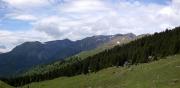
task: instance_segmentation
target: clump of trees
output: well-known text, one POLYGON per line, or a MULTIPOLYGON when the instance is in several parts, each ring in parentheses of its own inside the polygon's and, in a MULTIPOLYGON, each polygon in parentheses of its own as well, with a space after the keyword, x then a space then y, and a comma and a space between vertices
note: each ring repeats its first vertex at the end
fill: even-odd
MULTIPOLYGON (((13 86, 21 86, 32 82, 36 82, 56 78, 62 76, 73 76, 81 74, 86 74, 90 72, 96 72, 104 68, 110 67, 113 66, 122 66, 126 63, 130 64, 147 63, 151 61, 158 60, 158 58, 176 54, 180 52, 180 27, 176 27, 175 29, 171 30, 167 30, 163 32, 159 33, 155 33, 154 35, 150 35, 136 40, 124 45, 120 46, 116 46, 112 49, 106 50, 100 53, 82 60, 81 59, 77 59, 72 62, 62 66, 60 66, 60 68, 54 70, 43 74, 36 74, 27 76, 19 77, 8 79, 1 79, 4 81, 13 86)), ((67 61, 63 62, 66 63, 66 62, 67 61)))

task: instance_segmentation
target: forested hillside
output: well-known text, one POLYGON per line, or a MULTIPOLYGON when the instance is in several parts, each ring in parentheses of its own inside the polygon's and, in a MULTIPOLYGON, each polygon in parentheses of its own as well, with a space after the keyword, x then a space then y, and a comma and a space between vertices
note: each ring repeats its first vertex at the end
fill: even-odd
POLYGON ((26 42, 22 44, 17 46, 11 51, 6 53, 0 54, 0 77, 10 77, 18 74, 34 66, 38 65, 51 63, 58 60, 62 60, 67 57, 74 55, 80 52, 93 49, 106 42, 110 41, 112 39, 108 38, 111 36, 96 36, 98 37, 92 36, 94 37, 90 37, 80 40, 76 41, 72 41, 68 39, 52 41, 47 42, 43 43, 37 41, 35 42, 26 42), (102 39, 101 40, 97 41, 98 39, 102 39))
POLYGON ((49 64, 42 65, 36 66, 25 72, 20 75, 24 75, 22 76, 27 75, 42 74, 44 74, 54 70, 58 69, 67 64, 70 64, 76 61, 76 60, 80 60, 78 61, 85 59, 90 56, 92 56, 103 51, 107 49, 109 49, 113 48, 113 47, 118 45, 121 46, 121 45, 126 44, 130 42, 139 38, 141 38, 145 36, 148 36, 148 34, 141 35, 137 36, 131 33, 127 33, 129 34, 124 34, 123 36, 121 35, 116 35, 116 37, 112 38, 109 42, 105 43, 98 47, 92 50, 85 51, 81 52, 80 53, 70 57, 66 58, 62 61, 57 61, 53 63, 49 64))
POLYGON ((14 86, 19 86, 32 82, 45 80, 52 79, 62 76, 72 76, 81 74, 85 74, 93 72, 96 72, 102 69, 114 66, 120 66, 137 64, 142 63, 146 63, 151 61, 158 60, 159 58, 180 53, 180 27, 178 27, 172 30, 167 30, 163 32, 159 33, 155 33, 154 35, 149 36, 138 39, 122 46, 117 46, 112 49, 106 50, 105 51, 80 61, 80 60, 77 59, 75 62, 68 64, 67 64, 56 70, 49 72, 45 74, 40 74, 31 76, 27 76, 9 79, 1 79, 4 81, 14 86))
POLYGON ((26 42, 22 44, 15 47, 12 51, 5 53, 0 54, 0 77, 10 77, 19 75, 19 74, 28 70, 34 66, 45 64, 48 64, 56 61, 60 61, 65 59, 66 58, 77 54, 83 51, 86 51, 94 49, 104 44, 109 42, 115 38, 119 38, 130 37, 129 39, 135 39, 136 37, 136 35, 132 34, 118 34, 116 35, 99 35, 85 38, 80 40, 74 41, 72 41, 68 39, 51 41, 42 43, 37 41, 35 42, 26 42))
POLYGON ((77 76, 71 77, 61 77, 51 80, 50 80, 28 84, 22 87, 23 88, 180 88, 180 55, 172 55, 174 56, 170 56, 163 58, 160 60, 148 63, 136 65, 133 65, 129 67, 125 66, 126 67, 111 67, 100 71, 95 73, 91 73, 87 75, 82 74, 77 76))

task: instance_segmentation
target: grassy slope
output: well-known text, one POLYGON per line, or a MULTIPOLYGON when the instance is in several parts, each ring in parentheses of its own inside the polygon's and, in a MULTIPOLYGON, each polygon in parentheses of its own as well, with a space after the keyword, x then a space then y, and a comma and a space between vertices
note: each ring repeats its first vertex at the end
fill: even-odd
POLYGON ((113 47, 114 46, 109 46, 103 45, 99 47, 92 50, 86 51, 84 51, 74 56, 77 56, 83 59, 88 58, 86 57, 92 56, 105 50, 113 47))
MULTIPOLYGON (((114 67, 106 69, 103 70, 96 73, 92 73, 88 75, 82 75, 71 77, 61 77, 53 80, 45 81, 39 83, 35 83, 29 84, 29 88, 180 88, 180 55, 175 56, 167 57, 169 59, 164 59, 150 63, 138 65, 136 66, 131 66, 130 68, 124 67, 123 68, 121 67, 118 68, 114 67)), ((27 85, 23 87, 26 88, 28 88, 27 85)))
POLYGON ((0 82, 0 88, 15 88, 13 87, 12 87, 5 83, 1 81, 0 82))
POLYGON ((148 34, 143 34, 145 35, 140 35, 133 39, 132 39, 127 36, 122 37, 122 36, 114 38, 114 39, 96 48, 92 50, 80 52, 80 53, 76 55, 74 55, 79 57, 83 59, 84 59, 90 56, 92 56, 101 52, 107 49, 110 49, 114 47, 114 46, 126 44, 136 39, 143 38, 141 37, 148 36, 148 34), (121 44, 117 44, 117 41, 121 42, 119 43, 121 44))

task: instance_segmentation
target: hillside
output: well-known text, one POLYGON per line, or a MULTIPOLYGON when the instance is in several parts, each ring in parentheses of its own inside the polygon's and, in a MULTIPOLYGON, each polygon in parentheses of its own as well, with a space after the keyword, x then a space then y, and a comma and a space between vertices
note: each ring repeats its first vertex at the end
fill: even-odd
POLYGON ((116 35, 101 35, 89 37, 82 39, 83 40, 72 41, 68 39, 52 41, 47 42, 43 43, 37 41, 35 42, 26 42, 20 45, 15 47, 12 51, 6 53, 0 54, 0 77, 3 77, 16 76, 20 73, 25 71, 37 65, 48 64, 56 61, 60 61, 64 59, 65 58, 72 56, 79 53, 83 51, 86 51, 94 49, 116 38, 130 37, 132 37, 132 39, 136 39, 136 35, 132 34, 118 34, 116 35))
POLYGON ((54 61, 61 60, 64 58, 74 55, 82 51, 87 50, 93 49, 102 44, 110 40, 108 36, 101 36, 101 37, 97 37, 99 38, 103 37, 105 40, 100 41, 96 41, 97 39, 93 37, 91 37, 81 40, 79 40, 75 42, 67 39, 63 40, 51 41, 43 43, 37 41, 35 42, 26 42, 18 46, 17 46, 11 51, 7 53, 0 54, 0 76, 2 77, 6 77, 15 75, 36 65, 45 64, 50 63, 54 61), (86 44, 89 43, 90 45, 86 44), (12 74, 13 73, 15 74, 12 74))
POLYGON ((178 54, 180 53, 180 27, 177 27, 171 30, 168 30, 148 36, 138 39, 127 44, 125 44, 121 46, 116 46, 112 49, 106 50, 93 56, 87 57, 88 58, 82 60, 78 58, 74 59, 73 58, 71 62, 62 61, 60 65, 61 65, 58 69, 52 70, 44 74, 45 73, 41 74, 28 75, 20 77, 12 78, 2 80, 14 86, 20 86, 33 82, 38 82, 46 80, 50 80, 59 77, 65 76, 69 77, 78 75, 83 74, 87 74, 93 72, 97 72, 103 69, 114 66, 123 66, 127 64, 132 65, 134 65, 142 63, 146 63, 160 59, 162 57, 178 54))
POLYGON ((87 75, 82 75, 71 77, 63 77, 57 78, 53 80, 50 80, 37 83, 32 83, 25 86, 22 88, 180 88, 180 55, 173 55, 175 56, 170 56, 166 58, 162 58, 161 60, 143 64, 135 65, 134 65, 130 67, 113 67, 105 69, 102 70, 96 73, 91 73, 87 75))
POLYGON ((10 86, 7 84, 1 81, 0 82, 0 88, 13 88, 15 87, 10 86))
MULTIPOLYGON (((132 41, 140 38, 144 36, 139 35, 140 36, 137 36, 131 33, 129 33, 124 35, 123 36, 123 37, 119 35, 115 35, 117 36, 115 37, 111 40, 109 42, 105 43, 98 47, 94 49, 87 51, 79 52, 81 53, 74 55, 82 59, 86 58, 90 56, 92 56, 103 51, 107 49, 110 49, 114 47, 114 46, 126 44, 132 41)), ((147 35, 143 35, 145 36, 147 35)))
MULTIPOLYGON (((90 56, 92 56, 101 52, 107 49, 113 48, 114 46, 126 44, 136 39, 143 38, 141 37, 147 36, 147 34, 145 35, 141 35, 137 36, 131 33, 127 33, 129 34, 119 35, 111 36, 114 37, 109 42, 105 43, 94 49, 86 51, 81 52, 73 56, 69 57, 65 59, 64 59, 66 63, 65 64, 69 63, 73 63, 73 62, 77 60, 75 59, 82 60, 90 56)), ((27 71, 22 74, 22 75, 26 75, 41 74, 48 73, 46 72, 52 71, 56 69, 58 69, 64 65, 61 62, 63 61, 57 61, 55 62, 50 64, 44 65, 42 65, 36 66, 27 71)))

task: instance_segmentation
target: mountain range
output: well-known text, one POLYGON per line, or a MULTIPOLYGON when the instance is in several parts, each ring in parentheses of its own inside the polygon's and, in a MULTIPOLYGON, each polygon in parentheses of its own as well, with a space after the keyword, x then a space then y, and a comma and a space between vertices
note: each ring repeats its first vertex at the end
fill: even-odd
MULTIPOLYGON (((153 79, 152 80, 156 79, 160 77, 156 75, 160 73, 155 74, 153 74, 157 72, 164 73, 170 72, 167 74, 163 74, 161 78, 163 78, 160 82, 163 81, 171 82, 168 80, 173 80, 173 84, 178 83, 179 79, 176 79, 180 76, 176 73, 179 73, 173 68, 177 68, 179 67, 177 61, 173 61, 176 60, 171 58, 167 56, 172 56, 178 60, 179 56, 175 56, 180 53, 180 27, 177 27, 169 31, 168 29, 159 33, 154 33, 153 35, 143 36, 145 35, 133 37, 129 36, 133 34, 121 35, 122 37, 115 35, 109 37, 110 41, 102 44, 97 47, 102 47, 108 45, 114 46, 115 47, 105 49, 101 52, 95 53, 94 55, 83 58, 79 58, 79 56, 75 55, 74 57, 67 59, 62 59, 53 64, 49 64, 48 66, 44 66, 44 68, 41 68, 41 67, 36 70, 32 70, 30 71, 36 71, 32 73, 18 76, 17 77, 9 78, 0 77, 0 80, 11 85, 11 86, 18 87, 22 86, 27 85, 28 88, 37 88, 29 85, 29 83, 39 82, 44 81, 48 82, 48 80, 56 80, 54 81, 49 81, 50 84, 47 86, 52 86, 52 83, 56 83, 57 82, 59 84, 56 79, 61 78, 73 78, 72 76, 82 75, 83 79, 87 80, 87 76, 96 74, 100 71, 107 68, 111 67, 119 69, 122 69, 121 72, 126 72, 128 71, 133 73, 131 73, 133 77, 130 77, 130 79, 135 79, 134 81, 130 80, 127 80, 127 82, 123 81, 124 84, 130 85, 127 83, 132 82, 136 82, 137 74, 139 74, 140 78, 148 77, 149 73, 155 75, 153 79), (151 71, 149 67, 144 69, 139 64, 152 63, 150 62, 154 62, 161 67, 157 67, 153 65, 155 68, 151 73, 151 71), (170 59, 168 60, 170 61, 163 60, 165 61, 168 63, 161 63, 161 65, 160 66, 161 59, 170 59), (132 39, 135 41, 123 42, 126 40, 125 36, 128 39, 132 39), (136 73, 138 72, 145 72, 146 75, 142 76, 141 73, 136 73), (138 69, 133 67, 136 66, 140 66, 140 67, 139 71, 136 70, 138 69), (46 72, 41 72, 42 69, 44 69, 48 71, 46 72), (169 66, 172 62, 173 67, 169 66), (170 67, 172 67, 168 70, 166 69, 170 67), (172 77, 173 79, 169 79, 169 77, 172 77), (166 78, 167 76, 167 80, 163 79, 166 78), (170 76, 170 74, 173 75, 173 76, 170 76), (49 68, 52 70, 48 70, 49 68), (143 38, 138 38, 141 37, 143 38), (124 41, 119 41, 122 40, 124 41), (159 62, 157 61, 160 60, 159 62)), ((116 82, 109 79, 104 80, 109 83, 110 82, 112 83, 116 82)), ((114 71, 109 71, 112 75, 120 72, 114 71)), ((115 78, 122 78, 121 75, 117 75, 119 76, 115 76, 115 78)), ((140 79, 142 80, 141 85, 143 85, 144 79, 140 79)), ((102 78, 106 77, 107 76, 101 75, 102 78)), ((152 78, 147 78, 146 81, 151 79, 152 78)), ((44 87, 44 84, 41 84, 42 88, 44 87)), ((126 74, 122 74, 123 78, 126 74)), ((128 75, 124 78, 128 78, 129 76, 128 75)), ((100 37, 98 36, 92 36, 95 37, 100 37)), ((95 79, 100 80, 95 77, 95 79)), ((96 81, 92 79, 91 81, 96 81)), ((68 84, 69 86, 69 82, 68 80, 68 84)), ((79 84, 79 81, 78 83, 75 84, 79 84)), ((77 81, 76 78, 75 81, 77 81)), ((93 85, 95 84, 94 82, 93 85)))
POLYGON ((94 49, 105 44, 111 44, 110 41, 121 38, 123 40, 114 42, 116 44, 120 44, 120 42, 125 41, 127 41, 126 37, 127 39, 127 36, 129 40, 133 40, 136 39, 137 36, 131 33, 127 33, 129 34, 105 35, 101 35, 89 37, 82 39, 83 40, 72 41, 68 39, 52 41, 42 43, 37 41, 33 42, 26 42, 20 45, 15 47, 12 51, 5 53, 0 54, 0 77, 8 77, 16 75, 33 67, 34 66, 38 65, 51 63, 59 60, 63 60, 63 59, 74 55, 79 53, 83 51, 86 51, 94 49))
POLYGON ((63 60, 54 62, 49 64, 39 65, 36 66, 30 69, 25 72, 24 72, 21 74, 19 74, 25 76, 27 75, 42 74, 53 71, 54 70, 56 70, 62 67, 68 63, 74 63, 77 59, 79 60, 83 60, 87 58, 88 57, 95 55, 108 49, 110 49, 116 46, 120 46, 124 44, 126 44, 132 41, 143 37, 144 36, 148 36, 149 34, 138 35, 138 36, 135 35, 131 33, 129 33, 122 36, 123 35, 115 35, 115 38, 114 36, 110 36, 113 37, 111 40, 97 47, 97 48, 85 51, 83 51, 79 53, 64 59, 63 60))

